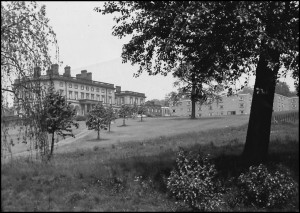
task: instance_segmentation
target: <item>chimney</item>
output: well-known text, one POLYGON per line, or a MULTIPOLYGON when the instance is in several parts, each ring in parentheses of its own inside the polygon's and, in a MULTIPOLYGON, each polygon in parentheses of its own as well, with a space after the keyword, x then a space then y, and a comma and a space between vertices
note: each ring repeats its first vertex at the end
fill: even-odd
POLYGON ((81 78, 86 79, 87 77, 87 70, 81 70, 81 78))
POLYGON ((71 67, 70 66, 66 66, 64 69, 65 71, 63 75, 63 76, 67 77, 71 77, 71 67))
POLYGON ((58 68, 59 70, 59 65, 57 64, 52 64, 51 67, 51 69, 53 73, 53 75, 59 75, 58 68))
POLYGON ((34 77, 37 78, 41 76, 41 68, 39 67, 35 67, 34 70, 34 77))
POLYGON ((76 79, 81 79, 81 74, 76 74, 76 79))
POLYGON ((87 74, 87 78, 88 80, 92 80, 92 73, 90 72, 88 73, 87 74))
POLYGON ((116 92, 119 93, 121 92, 121 86, 116 86, 116 92))

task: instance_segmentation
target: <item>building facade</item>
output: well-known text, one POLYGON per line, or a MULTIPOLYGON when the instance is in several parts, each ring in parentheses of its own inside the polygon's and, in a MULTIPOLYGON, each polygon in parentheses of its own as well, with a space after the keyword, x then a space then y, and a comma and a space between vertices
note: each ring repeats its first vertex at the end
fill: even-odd
POLYGON ((145 103, 146 113, 149 116, 162 116, 162 109, 161 105, 158 105, 153 102, 155 101, 148 101, 145 103))
MULTIPOLYGON (((252 96, 249 92, 248 94, 239 94, 232 96, 227 97, 226 95, 221 96, 221 100, 211 103, 207 102, 207 103, 200 105, 197 101, 195 112, 197 117, 219 116, 230 115, 235 115, 250 114, 252 100, 252 96)), ((280 111, 299 110, 299 97, 287 97, 277 94, 274 95, 273 110, 276 111, 280 111)), ((174 104, 170 104, 171 115, 176 116, 190 116, 192 111, 191 99, 181 99, 178 103, 174 104)))
MULTIPOLYGON (((96 81, 92 80, 92 73, 86 70, 82 70, 80 74, 77 74, 75 78, 71 76, 71 70, 70 66, 65 66, 63 75, 60 75, 58 69, 59 68, 58 64, 53 64, 49 70, 48 69, 46 75, 40 75, 40 69, 36 68, 34 72, 34 76, 31 80, 32 82, 37 81, 41 84, 43 89, 46 90, 52 85, 55 91, 59 91, 60 94, 66 97, 67 101, 76 109, 78 115, 86 115, 96 104, 101 103, 107 107, 111 105, 117 111, 122 104, 126 104, 133 105, 135 101, 137 105, 144 103, 146 97, 144 93, 141 93, 129 91, 122 91, 120 86, 115 87, 114 84, 96 81)), ((14 84, 16 89, 20 89, 22 84, 24 84, 24 80, 16 80, 14 84)), ((19 95, 21 97, 26 94, 20 90, 19 95)), ((15 101, 15 105, 18 103, 15 101)))

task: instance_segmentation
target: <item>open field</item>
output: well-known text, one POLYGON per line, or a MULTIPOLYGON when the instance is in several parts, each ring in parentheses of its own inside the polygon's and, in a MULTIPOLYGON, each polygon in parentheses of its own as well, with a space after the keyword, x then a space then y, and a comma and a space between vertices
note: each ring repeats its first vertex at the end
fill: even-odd
MULTIPOLYGON (((167 117, 147 118, 143 118, 143 122, 140 122, 140 119, 126 119, 126 127, 120 126, 124 123, 122 119, 117 119, 115 123, 111 125, 111 132, 101 130, 100 136, 100 140, 97 140, 97 132, 93 130, 87 130, 86 126, 84 121, 80 121, 78 130, 75 127, 73 131, 76 137, 64 140, 62 137, 56 137, 56 141, 61 141, 56 143, 55 152, 59 152, 74 151, 78 149, 90 149, 96 146, 110 146, 114 144, 122 143, 128 141, 141 141, 147 139, 163 136, 168 136, 191 132, 196 132, 219 128, 239 126, 248 122, 249 116, 247 115, 239 115, 235 116, 213 117, 192 120, 182 117, 167 117)), ((26 151, 29 146, 22 143, 21 142, 17 143, 18 133, 16 128, 10 132, 9 141, 11 137, 15 141, 15 145, 11 148, 13 155, 22 152, 26 155, 26 151)))
MULTIPOLYGON (((170 133, 167 136, 150 135, 131 141, 118 141, 110 143, 105 143, 112 141, 109 137, 119 131, 123 131, 120 137, 135 129, 141 128, 138 124, 148 126, 159 123, 154 119, 148 119, 143 123, 128 119, 128 127, 118 127, 118 122, 111 130, 117 132, 101 134, 104 140, 92 142, 87 141, 96 139, 96 133, 92 133, 71 144, 59 147, 53 159, 46 165, 39 162, 31 162, 27 159, 15 159, 7 164, 3 164, 1 168, 1 207, 3 211, 189 211, 189 209, 181 203, 170 197, 166 190, 164 178, 168 176, 175 163, 177 150, 181 147, 196 152, 200 150, 202 153, 211 155, 221 178, 228 184, 229 179, 238 175, 246 169, 242 167, 239 156, 242 151, 247 130, 247 116, 239 126, 231 120, 233 127, 224 127, 230 123, 226 118, 190 121, 183 118, 174 119, 173 128, 182 124, 190 125, 191 132, 178 132, 172 134, 162 127, 153 127, 161 130, 159 134, 170 133), (70 147, 72 144, 77 146, 73 152, 58 152, 60 148, 70 147), (90 146, 77 145, 85 142, 90 146), (208 128, 219 125, 218 129, 208 128), (206 123, 205 129, 199 129, 206 123)), ((279 124, 272 124, 269 161, 270 166, 281 164, 290 170, 294 179, 299 183, 299 120, 295 123, 279 124)), ((221 211, 269 211, 265 209, 257 209, 253 207, 235 206, 237 207, 222 206, 221 211)), ((294 207, 283 207, 283 211, 299 211, 299 200, 294 207)), ((170 118, 160 121, 167 123, 170 118)), ((151 134, 151 130, 145 130, 151 134)))

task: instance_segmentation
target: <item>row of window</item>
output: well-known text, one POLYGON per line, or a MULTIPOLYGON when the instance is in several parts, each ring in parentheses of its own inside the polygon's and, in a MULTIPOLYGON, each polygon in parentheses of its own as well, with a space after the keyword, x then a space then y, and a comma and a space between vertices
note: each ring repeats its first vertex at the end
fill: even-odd
MULTIPOLYGON (((104 103, 106 103, 106 100, 105 95, 96 95, 96 96, 93 94, 85 93, 81 92, 80 95, 81 95, 80 98, 83 99, 89 99, 93 100, 102 101, 104 103), (100 98, 101 96, 101 100, 100 98)), ((69 91, 68 98, 69 99, 73 99, 78 100, 79 96, 78 98, 78 92, 74 92, 74 98, 73 95, 73 91, 69 91)), ((110 96, 108 96, 108 103, 112 104, 112 97, 110 96)), ((60 90, 60 91, 61 96, 64 90, 60 90)))
POLYGON ((148 108, 147 111, 150 112, 159 112, 160 114, 160 110, 158 109, 152 109, 148 108))
MULTIPOLYGON (((240 103, 239 106, 240 108, 244 108, 244 103, 240 103)), ((220 104, 219 109, 224 109, 224 107, 225 106, 221 105, 220 104)), ((212 106, 209 106, 209 110, 213 110, 212 106)), ((202 111, 201 107, 198 107, 198 111, 202 111)), ((188 107, 188 111, 191 111, 190 107, 189 109, 188 107)))
MULTIPOLYGON (((88 92, 89 90, 90 89, 91 89, 92 93, 95 89, 94 87, 92 87, 81 85, 81 90, 84 90, 84 87, 88 92)), ((78 84, 74 84, 74 88, 77 89, 78 89, 78 84)), ((73 86, 73 84, 71 83, 69 83, 69 88, 72 88, 73 86)), ((100 88, 96 87, 96 88, 96 92, 100 92, 100 88)), ((61 82, 59 83, 60 87, 63 87, 63 82, 61 82)), ((103 93, 105 93, 105 89, 102 88, 101 91, 103 93)), ((111 94, 113 90, 108 90, 108 93, 111 94)))

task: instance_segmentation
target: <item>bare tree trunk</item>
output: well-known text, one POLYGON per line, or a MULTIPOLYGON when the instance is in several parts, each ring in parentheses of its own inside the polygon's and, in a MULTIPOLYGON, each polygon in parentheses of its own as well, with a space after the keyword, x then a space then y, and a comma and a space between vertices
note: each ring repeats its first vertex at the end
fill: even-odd
POLYGON ((125 115, 123 118, 123 126, 125 126, 125 115))
POLYGON ((49 158, 52 156, 54 147, 54 133, 53 131, 52 136, 51 149, 49 158))
POLYGON ((256 73, 256 77, 251 108, 247 134, 246 141, 243 152, 243 156, 244 162, 248 165, 258 164, 263 162, 267 160, 270 137, 271 122, 272 116, 274 96, 277 76, 279 68, 279 55, 278 51, 268 49, 268 53, 271 58, 273 63, 276 63, 275 67, 272 69, 268 67, 268 61, 265 56, 262 52, 257 66, 256 73))

